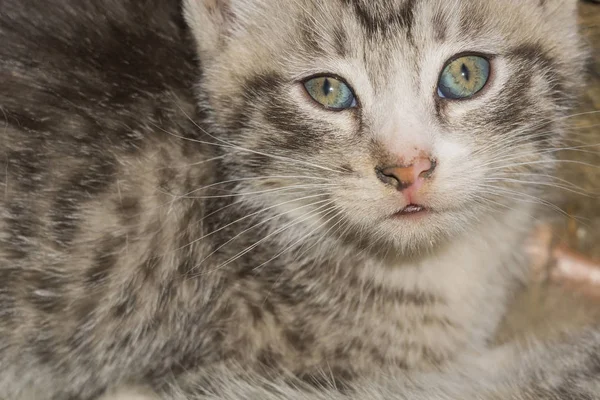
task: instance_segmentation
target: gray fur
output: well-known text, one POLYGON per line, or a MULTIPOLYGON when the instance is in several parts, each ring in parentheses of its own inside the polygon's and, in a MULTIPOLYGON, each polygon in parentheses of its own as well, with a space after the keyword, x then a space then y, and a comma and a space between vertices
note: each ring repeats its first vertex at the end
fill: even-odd
POLYGON ((97 0, 93 2, 55 0, 3 0, 0 4, 0 98, 2 120, 0 160, 0 254, 0 398, 8 400, 53 400, 134 399, 120 388, 138 385, 166 400, 245 399, 492 399, 599 398, 598 334, 593 330, 554 346, 488 348, 510 299, 523 282, 524 264, 518 249, 531 228, 536 209, 533 199, 544 194, 533 182, 553 173, 553 150, 563 139, 567 116, 580 88, 584 55, 577 32, 574 0, 280 0, 97 0), (398 221, 389 217, 401 208, 397 192, 379 182, 374 169, 408 155, 414 148, 433 152, 439 166, 423 190, 427 205, 435 211, 423 221, 398 221), (436 79, 446 59, 466 50, 493 54, 494 75, 486 91, 466 102, 445 102, 435 96, 436 79), (324 71, 345 77, 358 94, 360 109, 334 114, 310 103, 298 82, 303 78, 324 71))

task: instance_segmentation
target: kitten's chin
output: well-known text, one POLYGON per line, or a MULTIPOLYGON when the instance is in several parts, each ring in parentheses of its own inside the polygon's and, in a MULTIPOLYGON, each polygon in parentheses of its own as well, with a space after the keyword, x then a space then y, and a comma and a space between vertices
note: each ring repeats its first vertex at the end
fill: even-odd
POLYGON ((365 228, 352 237, 358 241, 359 246, 373 254, 382 257, 398 257, 416 259, 430 256, 461 238, 464 234, 474 227, 477 219, 469 213, 453 210, 438 210, 421 207, 409 207, 380 219, 374 224, 370 233, 365 235, 365 228))
POLYGON ((420 258, 431 255, 454 240, 464 231, 464 227, 455 226, 444 221, 444 216, 431 211, 426 211, 414 214, 404 215, 396 215, 391 218, 388 225, 393 232, 391 236, 391 244, 401 256, 414 258, 420 258), (394 227, 394 225, 402 224, 402 228, 394 227))

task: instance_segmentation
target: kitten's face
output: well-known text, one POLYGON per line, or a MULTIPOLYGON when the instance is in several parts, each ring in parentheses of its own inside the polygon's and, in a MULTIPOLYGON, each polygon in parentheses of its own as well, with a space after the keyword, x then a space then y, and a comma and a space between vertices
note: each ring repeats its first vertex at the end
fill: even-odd
POLYGON ((359 234, 373 242, 383 241, 405 251, 427 247, 468 227, 493 212, 501 212, 532 200, 540 187, 522 182, 536 181, 551 168, 552 149, 560 137, 562 115, 571 90, 579 78, 580 63, 573 0, 187 0, 188 19, 197 38, 205 74, 203 85, 220 127, 219 139, 235 144, 225 161, 229 179, 243 179, 238 188, 244 200, 269 209, 268 215, 283 214, 302 235, 359 234))

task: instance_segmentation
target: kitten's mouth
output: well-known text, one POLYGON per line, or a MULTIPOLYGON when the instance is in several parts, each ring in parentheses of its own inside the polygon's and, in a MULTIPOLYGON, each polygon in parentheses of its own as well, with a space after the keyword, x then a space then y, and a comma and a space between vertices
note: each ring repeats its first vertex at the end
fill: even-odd
POLYGON ((419 205, 414 204, 410 204, 403 209, 394 214, 394 217, 398 217, 411 216, 424 214, 428 212, 429 211, 426 207, 419 205))

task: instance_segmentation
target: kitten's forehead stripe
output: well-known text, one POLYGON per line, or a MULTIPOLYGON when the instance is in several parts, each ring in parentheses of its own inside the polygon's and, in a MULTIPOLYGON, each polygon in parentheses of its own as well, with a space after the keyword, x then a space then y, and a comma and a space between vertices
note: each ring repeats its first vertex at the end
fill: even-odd
POLYGON ((314 22, 312 18, 305 17, 299 24, 300 36, 302 40, 302 43, 306 51, 313 54, 321 54, 326 51, 323 49, 320 37, 319 29, 314 22))
POLYGON ((461 8, 460 15, 460 33, 463 38, 476 37, 480 35, 485 29, 489 17, 484 12, 483 14, 477 4, 471 4, 469 3, 461 8))
POLYGON ((346 32, 342 26, 336 25, 333 32, 333 36, 335 48, 337 55, 343 58, 347 57, 350 53, 348 36, 346 32))
POLYGON ((434 15, 431 22, 433 27, 434 33, 434 37, 437 42, 444 42, 446 39, 448 30, 448 26, 445 18, 441 10, 437 10, 434 15))
POLYGON ((415 7, 418 0, 404 0, 401 5, 392 0, 381 2, 375 5, 369 0, 341 0, 343 4, 352 8, 358 19, 370 39, 374 35, 378 34, 385 37, 397 34, 397 29, 399 28, 404 30, 409 41, 413 41, 412 32, 415 16, 415 7))

